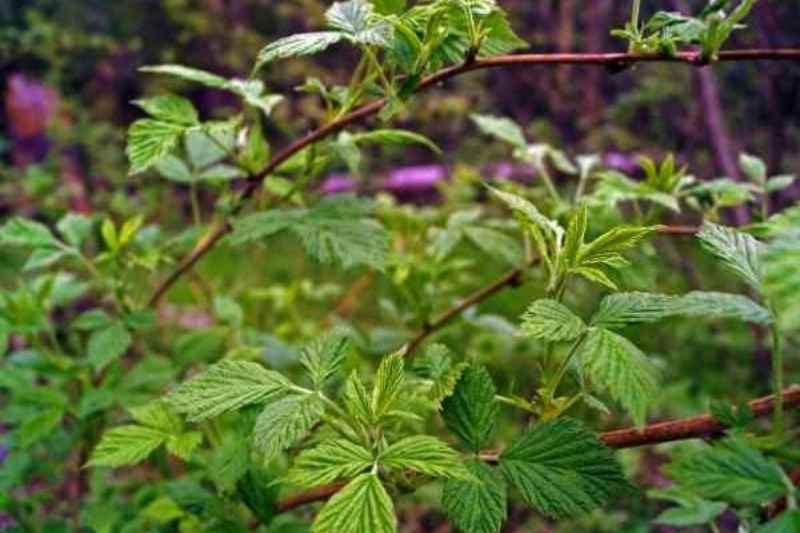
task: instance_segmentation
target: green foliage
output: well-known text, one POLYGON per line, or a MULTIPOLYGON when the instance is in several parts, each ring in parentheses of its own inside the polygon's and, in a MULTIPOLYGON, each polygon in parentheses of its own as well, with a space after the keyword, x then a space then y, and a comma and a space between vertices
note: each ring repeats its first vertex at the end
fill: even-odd
POLYGON ((313 533, 394 533, 397 529, 397 520, 395 516, 392 501, 376 474, 362 474, 354 479, 328 501, 317 516, 312 529, 313 533))
POLYGON ((452 479, 445 482, 442 492, 442 504, 448 516, 460 531, 474 533, 495 533, 499 532, 506 518, 507 512, 507 490, 505 481, 499 472, 478 461, 469 461, 465 465, 475 479, 465 480, 452 479))
POLYGON ((752 288, 757 291, 761 290, 763 273, 759 257, 763 245, 753 237, 739 231, 708 222, 705 222, 702 229, 698 236, 705 249, 714 255, 752 288))
POLYGON ((502 472, 523 498, 539 512, 550 517, 576 516, 590 511, 626 491, 628 487, 620 466, 609 449, 604 446, 595 436, 575 420, 564 419, 539 424, 516 440, 501 454, 499 462, 502 472))
POLYGON ((522 329, 526 334, 538 339, 552 342, 573 341, 586 331, 586 326, 582 319, 574 314, 564 305, 554 300, 543 299, 535 301, 527 310, 522 317, 522 329))
POLYGON ((323 442, 313 448, 305 450, 299 454, 291 468, 286 474, 285 479, 288 484, 301 488, 308 488, 329 483, 341 479, 351 479, 371 467, 374 463, 374 459, 368 450, 347 440, 341 439, 332 439, 323 442))
POLYGON ((470 477, 457 453, 440 440, 434 437, 424 435, 407 437, 388 446, 379 457, 379 463, 383 466, 400 470, 407 469, 426 475, 442 478, 463 479, 470 477))
POLYGON ((247 215, 234 222, 234 232, 230 238, 232 244, 239 245, 268 237, 287 230, 292 231, 302 242, 308 254, 318 261, 329 264, 337 262, 347 268, 357 265, 366 265, 379 270, 385 267, 388 254, 389 235, 379 223, 368 217, 374 212, 374 204, 369 201, 347 196, 324 199, 313 209, 280 209, 247 215))
POLYGON ((448 429, 457 435, 464 446, 474 453, 478 453, 481 449, 489 443, 493 435, 498 414, 498 407, 495 400, 496 390, 492 379, 487 370, 483 367, 470 366, 464 370, 452 394, 443 403, 443 417, 448 429))
POLYGON ((286 449, 298 443, 321 419, 325 411, 325 407, 322 401, 316 394, 296 396, 290 396, 274 403, 267 405, 257 418, 253 432, 255 448, 262 453, 265 460, 270 460, 275 458, 286 449))

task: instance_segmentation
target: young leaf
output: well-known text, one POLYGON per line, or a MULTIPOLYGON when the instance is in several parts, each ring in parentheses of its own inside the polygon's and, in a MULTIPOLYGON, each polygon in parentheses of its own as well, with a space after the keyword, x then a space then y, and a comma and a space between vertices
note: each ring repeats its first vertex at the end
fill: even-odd
POLYGON ((446 444, 435 437, 424 435, 418 435, 405 438, 392 444, 384 450, 378 460, 381 466, 401 470, 409 469, 428 476, 444 478, 469 479, 470 475, 456 452, 446 444))
POLYGON ((765 184, 767 177, 767 167, 763 160, 757 157, 742 152, 739 157, 739 163, 740 167, 746 176, 753 182, 761 186, 765 184))
POLYGON ((525 501, 532 505, 540 513, 555 518, 569 517, 587 513, 627 491, 629 487, 621 468, 610 449, 580 423, 569 418, 538 424, 515 441, 501 455, 499 461, 501 470, 510 483, 517 488, 525 501))
POLYGON ((396 407, 405 381, 403 352, 401 351, 384 358, 378 368, 370 402, 371 411, 376 418, 381 418, 396 407))
POLYGON ((591 265, 606 264, 610 257, 632 248, 648 235, 654 232, 658 228, 654 227, 643 227, 621 226, 613 229, 598 237, 590 243, 584 245, 579 249, 577 263, 582 266, 591 265))
POLYGON ((256 421, 253 433, 255 448, 263 454, 264 461, 270 461, 278 457, 281 453, 301 440, 321 419, 325 410, 324 402, 315 394, 307 395, 293 395, 281 400, 267 405, 259 415, 256 421))
POLYGON ((310 343, 302 352, 300 362, 313 382, 315 388, 319 390, 334 376, 340 371, 349 342, 349 338, 341 333, 335 332, 323 338, 310 343))
POLYGON ((592 318, 591 323, 595 326, 611 329, 621 328, 631 324, 655 322, 671 315, 674 309, 675 297, 666 295, 640 292, 631 292, 629 293, 618 293, 607 296, 602 300, 599 308, 592 318))
POLYGON ((170 154, 176 147, 185 129, 182 125, 149 119, 142 119, 133 123, 128 133, 128 142, 126 150, 131 166, 130 174, 135 174, 143 172, 170 154))
POLYGON ((135 464, 142 461, 167 440, 167 434, 157 429, 135 425, 128 425, 110 429, 104 433, 99 444, 95 448, 87 465, 96 466, 118 467, 135 464))
POLYGON ((706 221, 703 225, 698 237, 705 248, 723 262, 725 266, 742 278, 750 287, 757 291, 761 291, 762 277, 762 268, 759 258, 763 245, 753 237, 747 234, 706 221))
POLYGON ((322 32, 313 32, 294 35, 276 40, 265 47, 259 52, 256 70, 260 69, 264 65, 280 59, 316 54, 323 51, 344 39, 344 34, 334 31, 324 31, 322 32))
POLYGON ((603 328, 592 328, 589 333, 581 349, 581 359, 585 374, 595 385, 604 389, 629 412, 637 425, 644 425, 647 408, 655 396, 658 384, 658 374, 656 369, 641 350, 626 338, 603 328))
POLYGON ((671 476, 685 486, 695 491, 705 498, 740 504, 758 504, 772 500, 785 494, 787 490, 785 475, 779 465, 766 457, 758 450, 750 445, 741 437, 729 437, 704 450, 684 457, 672 463, 668 471, 671 476))
POLYGON ((186 126, 191 126, 199 124, 199 117, 197 112, 190 100, 174 95, 163 95, 132 102, 141 108, 156 120, 186 126))
POLYGON ((307 488, 327 484, 342 479, 352 478, 372 467, 374 460, 371 453, 361 446, 343 439, 325 440, 315 447, 301 452, 296 459, 284 478, 285 482, 298 488, 307 488))
POLYGON ((507 514, 507 492, 505 480, 496 470, 476 460, 466 462, 466 467, 475 479, 471 480, 450 479, 445 482, 442 492, 442 505, 448 516, 455 526, 464 533, 499 533, 507 514))
POLYGON ((194 68, 181 65, 169 64, 164 65, 148 66, 140 68, 140 71, 149 73, 169 75, 204 85, 211 88, 226 89, 229 84, 228 80, 212 73, 194 68))
POLYGON ((465 363, 453 365, 448 349, 442 344, 432 344, 423 353, 414 360, 414 372, 421 377, 431 382, 429 398, 439 405, 446 398, 452 395, 458 382, 466 367, 465 363))
POLYGON ((524 150, 527 146, 524 134, 520 126, 508 118, 486 115, 474 114, 470 116, 473 121, 483 133, 496 137, 498 139, 508 143, 517 148, 524 150))
POLYGON ((397 522, 392 501, 376 474, 362 474, 354 479, 328 501, 317 516, 312 527, 312 533, 395 533, 397 529, 397 522))
POLYGON ((392 26, 385 22, 377 20, 373 15, 373 6, 364 0, 351 0, 344 2, 335 2, 326 13, 326 19, 329 26, 344 33, 350 40, 363 45, 370 45, 383 47, 388 45, 392 35, 392 26))
POLYGON ((179 387, 167 397, 168 403, 176 412, 186 414, 189 421, 200 421, 218 416, 226 412, 238 409, 247 405, 272 401, 287 393, 292 384, 279 373, 267 370, 257 363, 232 360, 223 360, 179 387))
POLYGON ((496 419, 498 414, 498 407, 495 400, 496 390, 491 377, 485 367, 471 366, 464 370, 452 395, 445 399, 443 403, 443 418, 449 430, 456 434, 462 443, 473 453, 477 453, 489 443, 495 428, 496 419))
POLYGON ((410 131, 395 129, 380 129, 363 133, 353 134, 352 139, 356 144, 403 145, 419 144, 428 148, 436 154, 440 154, 441 150, 435 143, 423 135, 410 131))
POLYGON ((557 301, 548 299, 541 299, 534 302, 522 316, 522 330, 531 337, 550 342, 557 342, 570 341, 575 339, 585 332, 586 326, 581 318, 572 313, 567 307, 557 301))

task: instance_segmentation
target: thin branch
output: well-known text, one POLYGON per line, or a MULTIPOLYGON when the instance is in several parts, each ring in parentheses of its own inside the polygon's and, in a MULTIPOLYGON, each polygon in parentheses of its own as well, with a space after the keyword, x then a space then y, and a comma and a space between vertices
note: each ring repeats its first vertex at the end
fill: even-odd
MULTIPOLYGON (((501 67, 548 65, 594 65, 617 69, 638 63, 657 62, 681 63, 698 66, 705 66, 698 52, 684 52, 671 56, 633 54, 623 53, 569 53, 547 54, 519 54, 499 56, 485 59, 477 59, 441 70, 425 78, 417 88, 416 92, 423 91, 447 80, 472 71, 501 67)), ((364 106, 305 135, 276 154, 263 171, 250 178, 233 211, 233 215, 237 214, 260 187, 263 181, 288 159, 308 146, 379 112, 388 102, 388 98, 381 98, 364 106)), ((150 307, 155 306, 177 280, 197 263, 231 228, 227 222, 215 227, 156 289, 149 301, 150 307)), ((726 51, 719 53, 719 62, 767 60, 784 61, 800 61, 800 49, 750 49, 726 51)))
MULTIPOLYGON (((615 449, 623 449, 712 436, 720 434, 727 428, 716 420, 709 414, 657 423, 640 428, 630 428, 601 433, 599 438, 608 446, 615 449)), ((317 487, 308 491, 299 493, 279 502, 276 506, 277 512, 286 512, 305 504, 325 500, 340 490, 345 483, 339 482, 334 484, 317 487)), ((774 395, 749 401, 749 405, 756 417, 764 417, 772 413, 774 406, 774 395)), ((794 408, 800 406, 800 386, 796 385, 784 390, 784 408, 794 408)), ((491 452, 479 455, 483 461, 491 463, 497 462, 499 454, 491 452)))
MULTIPOLYGON (((442 313, 435 319, 423 327, 408 344, 404 353, 405 357, 412 357, 424 341, 430 336, 445 326, 453 319, 468 309, 480 303, 508 287, 515 287, 521 285, 524 268, 517 268, 506 273, 488 285, 476 291, 452 307, 442 313)), ((658 233, 679 236, 693 236, 699 231, 697 227, 681 226, 665 226, 659 226, 658 233)), ((530 261, 529 266, 535 265, 539 260, 530 261)))

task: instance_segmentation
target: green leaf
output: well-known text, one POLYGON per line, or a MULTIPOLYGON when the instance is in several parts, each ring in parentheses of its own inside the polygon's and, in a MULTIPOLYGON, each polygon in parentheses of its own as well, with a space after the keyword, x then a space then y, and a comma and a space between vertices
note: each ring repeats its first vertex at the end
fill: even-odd
POLYGON ((350 415, 357 420, 363 423, 369 423, 373 421, 371 402, 370 396, 356 372, 352 372, 347 381, 346 380, 343 399, 345 407, 350 415))
POLYGON ((316 389, 320 389, 341 370, 349 343, 349 339, 344 333, 336 332, 314 341, 304 348, 299 361, 305 369, 316 389))
POLYGON ((165 404, 159 400, 129 409, 131 417, 139 424, 164 431, 166 433, 177 434, 183 432, 183 424, 179 417, 170 412, 165 404))
POLYGON ((323 51, 344 39, 345 37, 341 32, 335 31, 326 31, 322 32, 313 32, 294 35, 276 40, 265 47, 259 52, 257 63, 257 69, 259 69, 268 63, 278 60, 293 57, 313 55, 323 51))
POLYGON ((481 366, 471 366, 464 370, 452 395, 443 401, 443 418, 449 430, 456 434, 462 443, 472 452, 478 453, 484 446, 488 445, 493 435, 498 414, 498 406, 495 400, 496 391, 492 378, 486 369, 481 366))
POLYGON ((431 383, 428 397, 439 406, 444 399, 452 395, 462 374, 466 368, 466 364, 453 365, 448 349, 442 344, 433 344, 428 346, 424 352, 414 360, 414 372, 431 383))
POLYGON ((32 416, 26 417, 20 426, 17 435, 17 445, 22 449, 28 449, 39 441, 52 434, 53 430, 58 427, 64 414, 63 408, 59 407, 54 407, 40 412, 32 416))
POLYGON ((553 518, 561 518, 585 514, 626 492, 629 488, 621 467, 615 458, 613 452, 579 422, 571 419, 562 419, 537 425, 515 441, 501 455, 499 460, 500 468, 505 476, 519 491, 525 501, 532 505, 538 512, 553 518))
POLYGON ((54 246, 57 242, 54 236, 47 226, 29 219, 18 217, 13 217, 0 227, 0 244, 5 244, 15 246, 22 246, 32 248, 54 246))
POLYGON ((800 510, 796 509, 788 509, 782 513, 776 518, 764 525, 763 525, 756 529, 754 533, 800 533, 800 510))
POLYGON ((146 458, 157 448, 165 442, 167 435, 162 431, 156 429, 135 425, 127 425, 110 429, 103 434, 100 442, 93 451, 88 464, 92 466, 105 466, 114 468, 127 465, 132 465, 140 462, 146 458))
POLYGON ((166 65, 146 66, 139 69, 142 72, 169 75, 204 85, 211 88, 226 89, 230 82, 224 78, 208 72, 194 68, 173 64, 164 64, 166 65))
POLYGON ((500 140, 508 143, 517 148, 526 149, 527 145, 524 134, 521 127, 513 121, 507 118, 488 115, 474 114, 470 116, 472 120, 484 134, 493 136, 500 140))
POLYGON ((382 359, 377 372, 370 402, 371 411, 376 418, 380 419, 394 409, 397 405, 400 399, 400 394, 405 383, 403 351, 400 351, 382 359))
POLYGON ((487 255, 492 258, 498 258, 512 266, 519 265, 524 259, 523 252, 518 242, 500 231, 490 228, 475 226, 469 226, 464 229, 464 236, 487 255))
POLYGON ((392 36, 392 26, 385 22, 376 19, 373 15, 373 6, 363 0, 351 0, 344 2, 335 2, 327 11, 325 16, 329 26, 344 33, 349 39, 359 44, 384 47, 388 45, 392 36))
POLYGON ((197 112, 192 103, 188 99, 174 95, 162 95, 146 99, 138 100, 133 102, 156 120, 187 126, 197 125, 199 122, 199 117, 197 112))
POLYGON ((94 222, 90 217, 80 214, 70 212, 65 215, 58 222, 56 226, 58 230, 64 238, 67 243, 77 248, 81 246, 89 237, 91 234, 94 222))
POLYGON ((490 191, 498 198, 508 205, 509 208, 518 216, 528 223, 541 230, 556 250, 560 249, 563 242, 564 234, 564 230, 557 222, 546 217, 530 202, 520 196, 498 190, 490 187, 490 191))
POLYGON ((124 355, 130 347, 132 343, 132 338, 130 334, 124 326, 118 323, 113 323, 107 327, 96 330, 92 333, 89 339, 87 349, 87 354, 88 362, 97 370, 103 369, 106 365, 124 355))
POLYGON ((131 166, 130 174, 135 174, 143 172, 166 157, 176 148, 181 137, 185 130, 184 126, 176 124, 150 119, 142 119, 133 123, 128 132, 128 141, 126 150, 131 166))
POLYGON ((176 412, 186 414, 189 421, 202 421, 248 405, 273 401, 287 393, 292 385, 287 379, 277 372, 267 370, 257 363, 233 360, 223 360, 177 388, 167 398, 168 403, 176 412))
POLYGON ((520 49, 528 47, 528 43, 518 37, 509 23, 507 14, 498 8, 481 21, 481 27, 485 36, 482 42, 479 52, 479 57, 489 57, 497 55, 506 54, 520 49))
POLYGON ((372 467, 374 460, 370 452, 361 446, 343 439, 326 440, 313 448, 302 451, 298 456, 284 478, 285 482, 298 488, 309 488, 330 483, 342 479, 352 478, 372 467))
POLYGON ((312 527, 312 533, 393 533, 397 531, 397 521, 391 499, 376 474, 362 474, 354 479, 328 501, 317 516, 312 527))
POLYGON ((793 175, 780 175, 771 177, 765 184, 765 191, 768 193, 774 193, 792 186, 797 179, 797 177, 793 175))
POLYGON ((768 325, 773 321, 769 311, 748 297, 743 295, 702 291, 693 291, 675 300, 675 306, 674 313, 683 315, 709 319, 735 319, 757 324, 768 325))
POLYGON ((758 504, 770 501, 786 494, 787 486, 785 475, 779 465, 766 457, 758 450, 750 445, 741 437, 730 437, 718 442, 713 446, 679 459, 671 464, 668 469, 669 475, 684 486, 695 491, 705 498, 739 504, 758 504))
POLYGON ((750 235, 706 221, 698 235, 704 248, 721 260, 726 267, 740 277, 753 289, 760 293, 763 275, 759 255, 763 248, 762 244, 750 235))
POLYGON ((617 285, 609 276, 605 271, 599 268, 585 267, 577 267, 570 269, 570 272, 583 277, 590 281, 600 284, 612 290, 618 290, 619 288, 617 285))
POLYGON ((602 328, 592 328, 582 346, 580 354, 584 372, 588 379, 598 387, 603 388, 629 412, 638 426, 644 424, 648 407, 656 395, 658 384, 658 372, 642 351, 626 338, 602 328))
POLYGON ((586 326, 582 319, 574 314, 565 306, 556 300, 546 299, 541 299, 532 303, 522 316, 521 329, 528 335, 534 338, 550 342, 560 342, 574 340, 585 332, 586 326))
POLYGON ((607 296, 602 300, 599 308, 592 318, 591 323, 595 326, 612 329, 621 328, 631 324, 654 322, 670 316, 673 312, 676 298, 668 295, 639 292, 630 292, 628 293, 618 293, 607 296))
POLYGON ((767 167, 763 160, 757 157, 742 152, 739 156, 739 163, 740 167, 746 176, 753 182, 763 187, 767 179, 767 167))
POLYGON ((675 486, 665 489, 648 491, 648 497, 669 500, 679 505, 665 510, 654 519, 655 523, 679 527, 708 524, 714 521, 716 517, 725 511, 727 504, 720 502, 709 501, 698 497, 693 493, 685 489, 675 486))
POLYGON ((262 453, 265 461, 270 461, 276 458, 284 451, 297 443, 308 434, 313 427, 321 420, 325 410, 324 404, 317 394, 301 395, 293 395, 274 403, 267 405, 257 418, 253 432, 255 448, 262 453))
POLYGON ((428 148, 435 153, 440 154, 441 150, 435 143, 423 135, 411 131, 395 129, 380 129, 363 133, 353 134, 351 139, 357 144, 364 144, 369 145, 373 144, 384 145, 403 145, 420 144, 428 148))
POLYGON ((381 270, 386 265, 389 249, 389 234, 382 225, 367 216, 374 211, 374 203, 345 195, 325 199, 312 209, 273 210, 246 216, 234 221, 234 231, 230 238, 232 244, 237 245, 270 236, 288 229, 295 233, 301 240, 308 254, 319 261, 328 264, 337 262, 348 268, 362 264, 381 270))
POLYGON ((59 248, 37 248, 32 253, 27 260, 23 268, 24 271, 30 271, 51 266, 68 255, 66 250, 59 248))
POLYGON ((431 477, 466 479, 470 478, 470 474, 464 466, 459 455, 445 443, 434 437, 425 435, 409 436, 394 443, 384 450, 378 460, 381 466, 401 470, 409 469, 431 477))
POLYGON ((185 461, 190 460, 194 452, 203 441, 203 436, 201 432, 187 432, 175 435, 170 435, 166 441, 166 448, 168 452, 185 461))
POLYGON ((458 529, 465 533, 499 533, 507 514, 507 493, 505 481, 497 471, 476 460, 465 463, 467 468, 475 479, 471 480, 462 480, 450 479, 445 482, 442 492, 442 505, 449 518, 458 529))
POLYGON ((656 231, 657 227, 647 227, 619 226, 605 233, 598 237, 590 243, 582 245, 577 256, 577 263, 582 266, 594 266, 600 264, 607 264, 609 257, 632 248, 638 244, 644 237, 656 231))

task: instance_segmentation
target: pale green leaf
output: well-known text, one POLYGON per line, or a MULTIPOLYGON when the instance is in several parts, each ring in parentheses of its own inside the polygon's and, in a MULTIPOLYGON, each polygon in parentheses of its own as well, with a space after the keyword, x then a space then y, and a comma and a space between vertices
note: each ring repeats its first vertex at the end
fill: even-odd
POLYGON ((88 464, 92 466, 98 466, 117 467, 136 464, 148 457, 153 451, 164 443, 168 435, 162 431, 156 429, 135 425, 128 425, 112 428, 104 433, 99 443, 93 451, 88 464))
POLYGON ((399 470, 408 469, 429 476, 443 478, 469 479, 471 477, 458 454, 446 444, 437 438, 426 435, 409 436, 394 443, 385 449, 378 459, 381 466, 399 470))
POLYGON ((521 328, 523 332, 534 338, 550 342, 560 342, 574 340, 585 332, 586 326, 582 319, 574 314, 565 306, 556 300, 546 299, 540 299, 531 304, 521 318, 521 328))
POLYGON ((392 36, 392 26, 373 15, 373 6, 364 0, 350 0, 345 2, 335 2, 327 11, 325 17, 330 28, 343 32, 351 40, 362 45, 370 45, 384 47, 390 43, 392 36))
POLYGON ((98 370, 103 368, 108 364, 124 355, 130 347, 132 343, 132 337, 125 327, 118 323, 113 323, 107 327, 96 330, 92 333, 89 339, 87 349, 87 358, 92 367, 98 370))
POLYGON ((401 394, 405 381, 403 352, 401 351, 386 357, 382 360, 377 371, 375 382, 370 402, 371 410, 375 417, 379 419, 387 414, 398 406, 401 394))
POLYGON ((188 99, 174 95, 161 95, 154 97, 145 99, 137 100, 133 102, 156 120, 186 126, 192 126, 199 124, 199 117, 197 112, 192 103, 188 99))
POLYGON ((612 451, 578 421, 568 418, 539 424, 512 443, 500 456, 499 463, 503 474, 529 504, 542 514, 555 518, 561 518, 585 514, 626 492, 629 487, 621 468, 612 451))
POLYGON ((200 421, 218 416, 226 412, 236 410, 247 405, 272 401, 287 393, 292 385, 287 379, 277 372, 271 371, 256 363, 245 361, 223 360, 177 388, 167 398, 168 403, 176 412, 186 414, 189 421, 200 421))
POLYGON ((473 121, 483 133, 493 136, 518 148, 525 149, 527 145, 522 128, 512 120, 504 117, 499 117, 488 115, 473 114, 470 117, 473 121))
POLYGON ((259 52, 257 66, 259 68, 266 64, 280 59, 317 54, 325 50, 345 38, 343 33, 336 31, 324 31, 299 34, 279 39, 267 45, 259 52))
POLYGON ((229 83, 227 79, 205 71, 190 67, 173 64, 164 64, 166 65, 147 66, 140 68, 140 71, 149 73, 169 75, 204 85, 211 88, 226 89, 229 83))
POLYGON ((771 193, 777 192, 792 186, 797 179, 797 177, 793 175, 780 175, 778 176, 773 176, 766 182, 765 187, 766 192, 771 193))
POLYGON ((708 319, 734 319, 768 326, 772 321, 770 312, 747 296, 735 294, 701 291, 694 291, 675 299, 675 306, 674 313, 682 315, 708 319))
POLYGON ((253 433, 255 448, 262 453, 265 461, 270 461, 278 457, 283 451, 296 444, 309 433, 312 428, 321 420, 325 410, 324 402, 315 394, 307 395, 293 395, 276 402, 268 404, 259 415, 256 421, 253 433))
POLYGON ((376 474, 362 474, 354 479, 327 502, 317 516, 312 527, 313 533, 395 533, 397 529, 397 522, 392 501, 376 474))
POLYGON ((299 488, 309 488, 330 483, 339 480, 352 478, 372 467, 374 459, 369 451, 361 446, 343 439, 325 440, 313 448, 305 450, 299 454, 283 479, 286 483, 299 488))
POLYGON ((658 386, 658 371, 641 350, 626 338, 608 330, 592 328, 582 346, 580 354, 585 376, 597 387, 605 390, 629 412, 638 426, 645 422, 647 409, 655 397, 658 386))
POLYGON ((129 130, 126 152, 131 165, 130 174, 143 172, 170 154, 176 147, 185 130, 184 126, 167 122, 150 119, 142 119, 133 123, 129 130))
POLYGON ((494 469, 478 461, 473 460, 466 463, 467 468, 475 479, 469 480, 462 480, 450 479, 445 482, 442 492, 442 505, 449 518, 458 529, 464 533, 499 533, 507 514, 507 491, 505 481, 501 475, 494 469))
POLYGON ((349 343, 349 339, 343 332, 333 332, 325 337, 315 340, 303 349, 300 359, 300 362, 313 382, 315 388, 320 389, 341 370, 349 343))
POLYGON ((706 221, 697 236, 705 248, 723 262, 725 266, 739 276, 751 287, 757 291, 761 291, 761 286, 763 274, 759 256, 763 248, 762 244, 749 234, 743 233, 732 228, 725 227, 706 221))
POLYGON ((373 144, 384 145, 404 145, 419 144, 425 146, 435 153, 440 154, 441 150, 436 144, 425 136, 412 131, 393 129, 379 129, 363 133, 353 134, 351 139, 357 144, 364 144, 369 145, 373 144))
POLYGON ((739 163, 740 167, 746 176, 753 182, 761 186, 765 184, 767 177, 767 167, 763 160, 750 154, 742 153, 739 156, 739 163))
POLYGON ((32 248, 52 246, 57 242, 54 236, 47 226, 32 220, 20 217, 13 217, 0 227, 0 244, 29 247, 32 248))

